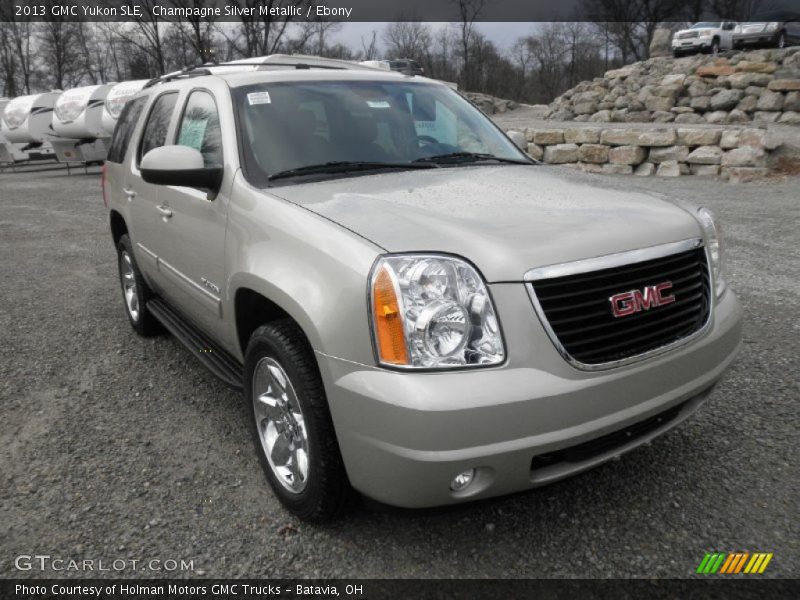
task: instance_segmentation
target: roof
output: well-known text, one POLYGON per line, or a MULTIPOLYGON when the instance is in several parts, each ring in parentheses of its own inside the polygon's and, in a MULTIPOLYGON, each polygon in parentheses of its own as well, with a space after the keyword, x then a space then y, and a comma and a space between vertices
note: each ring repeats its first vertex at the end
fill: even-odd
POLYGON ((222 74, 217 75, 228 82, 229 87, 236 87, 268 81, 307 81, 311 80, 320 81, 393 81, 397 82, 413 80, 437 83, 423 77, 409 76, 393 71, 380 69, 339 71, 318 69, 298 70, 284 69, 280 70, 263 70, 222 74))
POLYGON ((150 80, 144 87, 151 87, 155 85, 185 78, 193 78, 207 76, 216 76, 224 80, 232 87, 268 81, 299 81, 312 79, 319 80, 328 80, 395 81, 412 79, 412 77, 401 73, 368 66, 353 62, 312 56, 275 54, 267 56, 239 60, 226 63, 198 65, 150 80))

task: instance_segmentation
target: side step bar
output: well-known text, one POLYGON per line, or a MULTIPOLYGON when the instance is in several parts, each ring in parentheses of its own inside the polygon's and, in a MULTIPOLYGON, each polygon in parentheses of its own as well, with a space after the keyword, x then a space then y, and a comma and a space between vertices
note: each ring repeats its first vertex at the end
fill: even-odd
POLYGON ((154 317, 177 339, 184 344, 201 363, 216 376, 230 386, 238 389, 242 389, 243 372, 242 365, 228 353, 222 349, 206 335, 186 320, 160 298, 153 298, 147 302, 147 308, 154 317))

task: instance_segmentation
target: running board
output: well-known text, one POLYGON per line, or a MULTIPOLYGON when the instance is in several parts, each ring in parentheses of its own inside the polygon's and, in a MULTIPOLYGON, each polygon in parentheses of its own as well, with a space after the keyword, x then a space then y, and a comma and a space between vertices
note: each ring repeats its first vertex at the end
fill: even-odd
POLYGON ((179 341, 183 343, 200 362, 217 377, 230 386, 238 389, 242 389, 243 372, 242 365, 207 336, 186 320, 163 300, 159 298, 153 298, 147 302, 146 306, 148 311, 179 341))

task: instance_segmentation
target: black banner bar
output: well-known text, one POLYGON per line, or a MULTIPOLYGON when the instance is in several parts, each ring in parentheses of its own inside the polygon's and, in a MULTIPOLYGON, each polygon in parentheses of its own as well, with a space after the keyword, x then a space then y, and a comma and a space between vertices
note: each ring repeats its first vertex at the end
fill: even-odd
MULTIPOLYGON (((433 22, 511 22, 596 21, 601 0, 400 0, 232 0, 195 0, 191 2, 171 0, 3 0, 0 4, 0 20, 65 21, 117 21, 158 20, 171 21, 201 18, 205 20, 236 22, 246 19, 290 19, 294 21, 382 22, 416 21, 433 22)), ((658 15, 661 21, 682 21, 700 15, 704 18, 736 19, 734 15, 718 15, 714 8, 729 6, 707 0, 626 0, 616 12, 603 11, 605 21, 646 21, 645 15, 658 15)), ((769 10, 800 10, 800 0, 769 0, 769 10)))
POLYGON ((290 599, 395 600, 418 599, 429 600, 499 600, 551 598, 569 600, 589 598, 621 600, 645 598, 649 600, 705 600, 709 598, 779 600, 800 597, 800 579, 763 579, 756 575, 686 579, 530 580, 421 580, 403 579, 387 580, 341 579, 319 580, 222 580, 90 580, 86 579, 38 580, 0 580, 0 597, 4 600, 85 600, 101 598, 105 600, 192 600, 196 599, 241 600, 276 598, 290 599))

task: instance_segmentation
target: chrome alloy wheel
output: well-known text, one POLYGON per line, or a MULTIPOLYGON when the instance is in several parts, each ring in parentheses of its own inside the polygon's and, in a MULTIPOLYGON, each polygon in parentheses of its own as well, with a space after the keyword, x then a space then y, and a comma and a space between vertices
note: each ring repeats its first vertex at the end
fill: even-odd
POLYGON ((257 363, 253 375, 252 389, 254 414, 258 436, 267 459, 273 473, 284 488, 293 493, 301 493, 306 487, 309 467, 308 446, 308 437, 303 413, 291 382, 281 365, 274 358, 264 357, 257 363))
POLYGON ((130 256, 127 251, 123 251, 120 260, 120 268, 124 295, 127 308, 130 315, 133 321, 137 322, 139 318, 139 305, 136 282, 133 264, 130 256))

